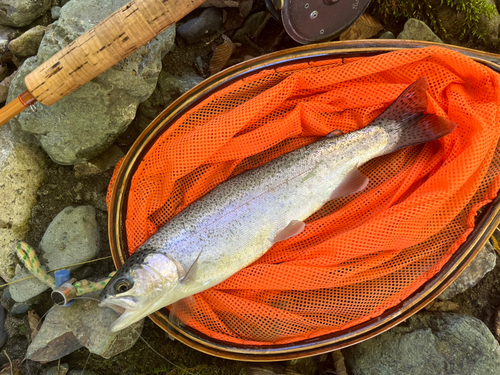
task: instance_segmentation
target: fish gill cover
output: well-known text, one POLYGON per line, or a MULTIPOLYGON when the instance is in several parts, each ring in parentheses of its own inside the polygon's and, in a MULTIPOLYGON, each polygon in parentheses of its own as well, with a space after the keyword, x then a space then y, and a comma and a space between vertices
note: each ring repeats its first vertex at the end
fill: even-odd
POLYGON ((128 200, 126 224, 128 247, 132 253, 158 229, 181 210, 225 180, 246 170, 257 167, 279 156, 315 141, 335 129, 347 133, 364 127, 387 108, 410 83, 427 76, 429 100, 428 112, 447 117, 458 125, 454 132, 438 140, 404 149, 372 160, 359 168, 371 181, 361 193, 331 201, 306 220, 307 228, 297 236, 275 244, 263 257, 220 284, 195 296, 179 314, 188 325, 213 338, 238 344, 265 345, 290 343, 346 329, 376 317, 406 298, 440 270, 472 231, 477 210, 492 200, 500 189, 499 112, 500 76, 490 69, 458 53, 438 46, 387 53, 373 57, 323 60, 262 71, 233 83, 205 100, 178 119, 152 146, 134 174, 128 200))

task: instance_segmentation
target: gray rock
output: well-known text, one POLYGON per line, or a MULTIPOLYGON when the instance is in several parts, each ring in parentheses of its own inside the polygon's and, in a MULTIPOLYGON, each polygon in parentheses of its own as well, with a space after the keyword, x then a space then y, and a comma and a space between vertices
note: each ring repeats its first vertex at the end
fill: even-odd
POLYGON ((0 26, 0 53, 4 53, 8 51, 8 45, 10 41, 18 37, 18 36, 22 34, 21 30, 5 26, 0 26))
POLYGON ((199 16, 188 21, 177 28, 178 35, 189 44, 195 43, 205 36, 209 36, 222 29, 223 25, 223 19, 222 10, 214 7, 210 7, 203 11, 199 16))
POLYGON ((148 126, 153 119, 170 104, 183 94, 193 87, 202 82, 203 78, 195 75, 182 77, 178 77, 162 70, 159 75, 156 89, 148 100, 140 104, 138 111, 138 124, 143 129, 148 126))
POLYGON ((13 79, 17 73, 17 69, 15 72, 10 75, 10 76, 3 79, 0 83, 0 103, 2 103, 6 101, 11 83, 13 79))
POLYGON ((5 317, 6 319, 4 307, 0 305, 0 347, 1 349, 7 340, 7 333, 5 329, 5 317))
POLYGON ((69 365, 66 363, 61 363, 60 366, 55 366, 48 368, 45 374, 46 375, 65 375, 68 373, 69 369, 69 365))
POLYGON ((398 375, 402 374, 409 375, 443 374, 464 375, 473 375, 500 374, 500 346, 486 326, 479 320, 472 317, 450 313, 419 313, 393 329, 358 345, 342 350, 346 361, 353 375, 398 375))
POLYGON ((396 38, 394 34, 390 31, 387 31, 383 33, 379 38, 380 39, 394 39, 396 38))
POLYGON ((13 40, 9 44, 9 50, 17 56, 20 57, 28 57, 36 55, 43 37, 48 28, 40 25, 32 28, 27 31, 20 36, 13 40))
POLYGON ((0 25, 19 27, 25 26, 29 24, 34 20, 49 10, 52 4, 52 0, 0 0, 0 25))
POLYGON ((61 8, 62 7, 56 6, 55 6, 51 8, 51 15, 52 19, 56 20, 60 18, 61 8))
POLYGON ((13 278, 15 266, 17 260, 13 252, 15 244, 24 238, 29 228, 28 222, 31 217, 31 210, 36 202, 36 193, 43 180, 43 157, 38 148, 16 142, 8 126, 2 126, 0 130, 0 275, 4 280, 9 281, 13 278))
POLYGON ((18 315, 26 313, 30 308, 33 305, 28 301, 26 302, 18 302, 14 303, 14 304, 10 312, 11 312, 12 315, 18 315))
POLYGON ((448 300, 477 284, 485 275, 487 273, 494 269, 496 262, 496 254, 494 248, 489 241, 485 245, 471 263, 457 279, 442 293, 438 297, 439 300, 448 300))
MULTIPOLYGON (((80 345, 86 346, 91 353, 97 354, 105 358, 109 358, 131 348, 138 339, 143 327, 143 320, 142 320, 123 330, 116 332, 111 332, 108 327, 118 318, 118 314, 111 309, 98 307, 97 302, 93 300, 76 300, 74 304, 68 307, 54 307, 47 315, 38 334, 28 348, 26 358, 37 361, 52 361, 70 353, 64 346, 61 337, 67 338, 72 336, 80 345)), ((78 345, 72 345, 72 351, 76 350, 78 345)), ((97 297, 98 293, 94 293, 91 297, 97 297)))
MULTIPOLYGON (((45 233, 40 243, 39 251, 42 265, 49 269, 54 269, 86 261, 95 257, 98 253, 99 231, 96 220, 94 207, 88 206, 70 207, 66 208, 57 215, 50 224, 45 233)), ((10 287, 10 291, 14 300, 18 302, 24 302, 48 289, 48 286, 35 278, 12 284, 10 287)), ((16 272, 15 280, 30 276, 29 272, 23 267, 20 272, 16 272)), ((76 269, 78 267, 70 267, 70 270, 76 269)))
POLYGON ((247 41, 245 35, 251 38, 262 23, 266 17, 267 13, 268 12, 263 11, 252 14, 248 17, 241 28, 237 30, 232 40, 235 43, 246 43, 247 41))
MULTIPOLYGON (((458 11, 445 4, 444 4, 436 9, 436 17, 442 26, 450 36, 458 39, 462 35, 466 14, 458 11)), ((490 18, 483 14, 479 16, 479 21, 478 28, 485 32, 485 40, 487 44, 494 45, 499 42, 500 14, 499 14, 494 0, 484 0, 489 4, 493 6, 494 12, 490 18)))
POLYGON ((403 31, 397 36, 397 39, 415 40, 435 42, 439 43, 443 43, 441 39, 435 35, 435 33, 422 21, 415 19, 411 18, 405 23, 403 31))
POLYGON ((82 178, 91 176, 99 174, 112 168, 119 162, 124 155, 123 151, 116 145, 112 145, 111 147, 107 149, 104 153, 88 161, 74 166, 76 178, 82 178))
MULTIPOLYGON (((36 103, 37 113, 24 112, 9 122, 19 139, 40 144, 53 160, 61 164, 79 164, 98 155, 108 148, 127 127, 134 118, 138 104, 148 98, 153 91, 161 68, 161 60, 173 44, 175 37, 175 27, 171 27, 134 53, 73 93, 65 97, 50 107, 36 103)), ((36 57, 28 58, 19 70, 10 87, 8 101, 13 99, 26 90, 23 79, 40 64, 120 7, 128 3, 128 0, 90 0, 88 1, 71 1, 61 8, 61 17, 44 36, 36 57)))

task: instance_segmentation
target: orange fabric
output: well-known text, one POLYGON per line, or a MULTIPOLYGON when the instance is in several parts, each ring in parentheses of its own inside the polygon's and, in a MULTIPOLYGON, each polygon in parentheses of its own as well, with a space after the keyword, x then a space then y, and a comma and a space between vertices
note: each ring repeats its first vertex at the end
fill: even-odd
POLYGON ((170 218, 223 181, 250 168, 255 168, 278 156, 314 141, 336 129, 348 132, 364 127, 392 103, 409 84, 424 76, 428 77, 430 101, 428 112, 448 117, 459 125, 453 133, 439 140, 399 151, 373 160, 360 168, 371 180, 364 192, 330 202, 308 219, 306 229, 297 236, 276 244, 262 258, 219 285, 195 296, 196 306, 182 312, 187 324, 213 338, 240 344, 264 345, 289 343, 345 329, 375 317, 403 300, 439 271, 472 230, 477 210, 495 197, 500 187, 500 157, 496 147, 500 136, 499 109, 500 78, 498 74, 461 54, 439 47, 392 52, 372 57, 304 63, 256 73, 221 90, 189 111, 164 133, 148 152, 134 176, 129 194, 126 225, 129 248, 134 251, 170 218))

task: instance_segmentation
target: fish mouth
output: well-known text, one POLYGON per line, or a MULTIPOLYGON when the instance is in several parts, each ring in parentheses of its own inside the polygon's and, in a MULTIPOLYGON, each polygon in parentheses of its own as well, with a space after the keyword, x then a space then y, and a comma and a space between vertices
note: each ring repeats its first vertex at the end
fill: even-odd
POLYGON ((139 309, 138 302, 135 298, 131 297, 124 297, 126 298, 115 299, 109 298, 102 300, 99 304, 100 307, 106 307, 110 308, 121 315, 111 324, 110 329, 113 333, 123 329, 136 322, 145 316, 139 309))

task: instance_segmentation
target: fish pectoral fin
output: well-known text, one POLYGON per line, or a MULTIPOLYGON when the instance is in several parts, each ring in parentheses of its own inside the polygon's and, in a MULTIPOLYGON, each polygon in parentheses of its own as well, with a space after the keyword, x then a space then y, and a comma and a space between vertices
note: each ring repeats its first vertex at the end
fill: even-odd
POLYGON ((181 328, 188 324, 191 317, 191 313, 192 309, 190 306, 196 306, 196 299, 192 296, 188 296, 176 302, 171 306, 168 319, 170 324, 167 327, 167 332, 170 339, 175 340, 174 336, 171 334, 172 330, 172 326, 181 328))
POLYGON ((333 192, 329 200, 331 200, 351 195, 356 193, 365 189, 369 182, 369 178, 364 175, 355 167, 349 172, 345 178, 340 184, 333 192))
POLYGON ((285 240, 294 236, 297 235, 303 231, 306 225, 304 222, 296 220, 292 220, 286 227, 279 231, 277 233, 273 241, 273 243, 274 243, 285 240))
POLYGON ((198 267, 198 261, 200 257, 201 253, 201 250, 193 263, 185 275, 181 280, 182 283, 186 283, 192 280, 194 280, 198 267))

